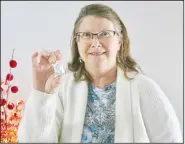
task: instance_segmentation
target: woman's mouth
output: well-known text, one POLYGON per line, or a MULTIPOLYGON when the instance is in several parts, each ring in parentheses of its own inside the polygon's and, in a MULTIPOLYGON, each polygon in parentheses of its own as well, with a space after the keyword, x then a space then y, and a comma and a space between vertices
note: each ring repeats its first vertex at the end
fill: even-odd
POLYGON ((89 55, 96 56, 100 56, 106 53, 107 52, 93 52, 88 54, 91 54, 89 55))

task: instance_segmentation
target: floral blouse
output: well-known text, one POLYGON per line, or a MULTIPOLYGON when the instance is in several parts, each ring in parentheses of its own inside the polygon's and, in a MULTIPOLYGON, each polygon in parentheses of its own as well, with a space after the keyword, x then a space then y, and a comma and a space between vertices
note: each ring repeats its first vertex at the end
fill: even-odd
POLYGON ((114 143, 115 123, 115 115, 116 87, 116 82, 115 82, 105 88, 102 89, 98 88, 91 84, 88 88, 88 101, 87 105, 85 118, 84 123, 84 127, 81 140, 82 143, 114 143))

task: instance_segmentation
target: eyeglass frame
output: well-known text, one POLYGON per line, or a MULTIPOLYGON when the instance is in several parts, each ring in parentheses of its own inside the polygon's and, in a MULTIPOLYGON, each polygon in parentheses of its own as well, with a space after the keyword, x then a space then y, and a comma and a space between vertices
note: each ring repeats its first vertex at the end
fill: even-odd
MULTIPOLYGON (((88 40, 93 40, 94 35, 96 35, 99 40, 99 38, 98 34, 99 34, 103 32, 113 32, 113 36, 117 35, 115 34, 119 35, 120 34, 116 31, 112 30, 104 30, 96 33, 86 32, 79 32, 75 33, 75 37, 73 38, 81 37, 80 33, 81 34, 86 33, 90 33, 91 34, 91 38, 88 40)), ((79 39, 78 38, 78 40, 79 40, 79 39)))

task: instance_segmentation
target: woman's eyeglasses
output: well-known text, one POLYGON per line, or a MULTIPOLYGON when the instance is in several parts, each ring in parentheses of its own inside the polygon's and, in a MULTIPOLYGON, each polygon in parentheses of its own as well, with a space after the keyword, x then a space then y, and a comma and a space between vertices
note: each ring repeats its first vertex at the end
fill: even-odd
POLYGON ((93 36, 97 36, 98 39, 102 39, 111 37, 115 35, 115 34, 119 34, 115 31, 111 30, 104 30, 106 31, 97 32, 99 33, 84 32, 77 32, 75 36, 75 39, 76 37, 78 41, 83 40, 81 41, 86 41, 93 40, 93 36))

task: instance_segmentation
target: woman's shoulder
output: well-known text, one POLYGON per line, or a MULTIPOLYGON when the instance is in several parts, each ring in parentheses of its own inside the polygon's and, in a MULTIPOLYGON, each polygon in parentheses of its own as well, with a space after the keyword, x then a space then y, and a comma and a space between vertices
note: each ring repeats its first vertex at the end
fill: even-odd
POLYGON ((133 82, 137 85, 135 85, 139 91, 139 104, 142 114, 143 119, 149 135, 152 142, 159 142, 166 141, 167 139, 172 142, 173 141, 182 141, 179 121, 174 108, 170 101, 161 88, 153 79, 144 74, 137 74, 134 79, 133 82))
POLYGON ((132 82, 136 87, 137 85, 137 89, 138 87, 140 91, 141 91, 148 92, 146 91, 156 93, 160 92, 160 93, 162 92, 161 88, 157 82, 153 79, 145 74, 141 73, 136 73, 138 74, 135 74, 133 79, 132 82))
POLYGON ((150 85, 157 85, 156 81, 147 75, 143 73, 136 73, 133 79, 133 81, 139 84, 150 85))

